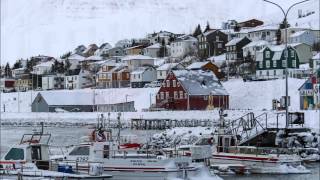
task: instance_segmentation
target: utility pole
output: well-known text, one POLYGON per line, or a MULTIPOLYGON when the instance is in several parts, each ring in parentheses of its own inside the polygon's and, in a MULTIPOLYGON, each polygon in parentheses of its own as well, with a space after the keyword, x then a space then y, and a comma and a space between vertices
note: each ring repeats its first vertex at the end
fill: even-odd
POLYGON ((281 9, 282 12, 284 16, 284 20, 283 20, 285 31, 285 59, 286 63, 285 72, 285 81, 286 85, 285 96, 286 94, 285 102, 285 106, 286 114, 285 112, 286 122, 286 128, 287 128, 289 124, 288 120, 288 108, 289 104, 288 103, 289 99, 288 92, 288 59, 289 53, 287 48, 288 46, 288 44, 287 39, 288 41, 287 32, 288 24, 287 20, 287 16, 289 12, 292 8, 293 7, 299 4, 309 1, 310 0, 306 0, 295 3, 290 6, 286 11, 279 5, 275 3, 268 0, 262 0, 266 2, 274 5, 281 9))

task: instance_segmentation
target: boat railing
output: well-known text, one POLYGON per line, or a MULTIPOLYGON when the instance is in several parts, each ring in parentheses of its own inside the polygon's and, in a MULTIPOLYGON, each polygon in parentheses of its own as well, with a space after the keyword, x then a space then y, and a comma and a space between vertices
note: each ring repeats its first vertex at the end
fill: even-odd
POLYGON ((298 150, 295 148, 284 148, 266 147, 247 146, 231 146, 227 147, 223 146, 217 146, 217 148, 224 148, 224 151, 222 151, 227 153, 244 154, 261 155, 276 154, 280 154, 293 155, 298 153, 298 150))

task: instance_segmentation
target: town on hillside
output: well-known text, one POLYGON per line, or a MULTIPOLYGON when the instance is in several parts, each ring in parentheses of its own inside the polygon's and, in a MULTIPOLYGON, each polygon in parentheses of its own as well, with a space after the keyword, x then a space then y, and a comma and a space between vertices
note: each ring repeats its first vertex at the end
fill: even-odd
MULTIPOLYGON (((286 38, 284 24, 267 24, 257 19, 249 19, 242 22, 231 20, 223 23, 221 27, 211 27, 208 22, 204 28, 198 25, 192 34, 181 34, 165 31, 153 32, 143 38, 121 39, 113 46, 107 42, 100 45, 94 44, 80 45, 73 50, 65 53, 58 57, 52 57, 44 55, 39 55, 24 59, 19 59, 13 64, 1 65, 1 91, 7 93, 11 92, 40 91, 39 98, 49 102, 46 96, 46 91, 65 89, 69 90, 84 89, 133 88, 159 88, 155 103, 150 104, 149 110, 200 110, 218 108, 229 109, 229 95, 221 82, 225 82, 231 79, 243 79, 243 81, 266 81, 285 78, 285 69, 288 69, 288 78, 305 79, 305 83, 299 88, 300 94, 300 109, 320 109, 319 97, 320 35, 320 29, 302 28, 288 25, 286 38), (285 44, 287 42, 287 52, 285 44)), ((71 109, 64 106, 66 102, 53 105, 67 111, 73 110, 89 112, 95 109, 90 108, 94 102, 86 103, 88 107, 82 106, 76 102, 71 109)), ((103 107, 104 111, 119 111, 119 101, 118 105, 103 107)), ((55 112, 55 108, 33 108, 32 111, 40 112, 45 111, 55 112)), ((134 110, 133 105, 122 101, 121 106, 125 103, 127 108, 122 109, 123 111, 134 110)))

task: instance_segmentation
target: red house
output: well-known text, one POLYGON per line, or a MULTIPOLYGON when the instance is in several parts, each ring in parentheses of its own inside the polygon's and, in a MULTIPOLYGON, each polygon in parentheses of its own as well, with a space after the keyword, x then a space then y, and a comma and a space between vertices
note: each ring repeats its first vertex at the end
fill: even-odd
POLYGON ((166 78, 162 83, 161 87, 158 92, 156 96, 156 107, 168 109, 173 110, 202 110, 209 109, 218 108, 222 107, 226 109, 229 107, 229 95, 212 71, 194 70, 174 70, 169 73, 166 78))

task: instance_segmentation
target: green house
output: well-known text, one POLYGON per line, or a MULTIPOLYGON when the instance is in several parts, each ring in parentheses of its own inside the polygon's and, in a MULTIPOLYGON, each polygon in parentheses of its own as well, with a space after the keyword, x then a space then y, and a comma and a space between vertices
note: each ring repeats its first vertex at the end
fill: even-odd
POLYGON ((257 51, 256 60, 256 76, 262 78, 275 78, 284 77, 285 73, 285 68, 294 69, 295 69, 299 68, 300 60, 299 62, 299 57, 297 51, 293 48, 294 47, 288 46, 288 51, 285 51, 285 46, 283 45, 279 45, 275 46, 270 46, 266 47, 258 52, 257 51))

